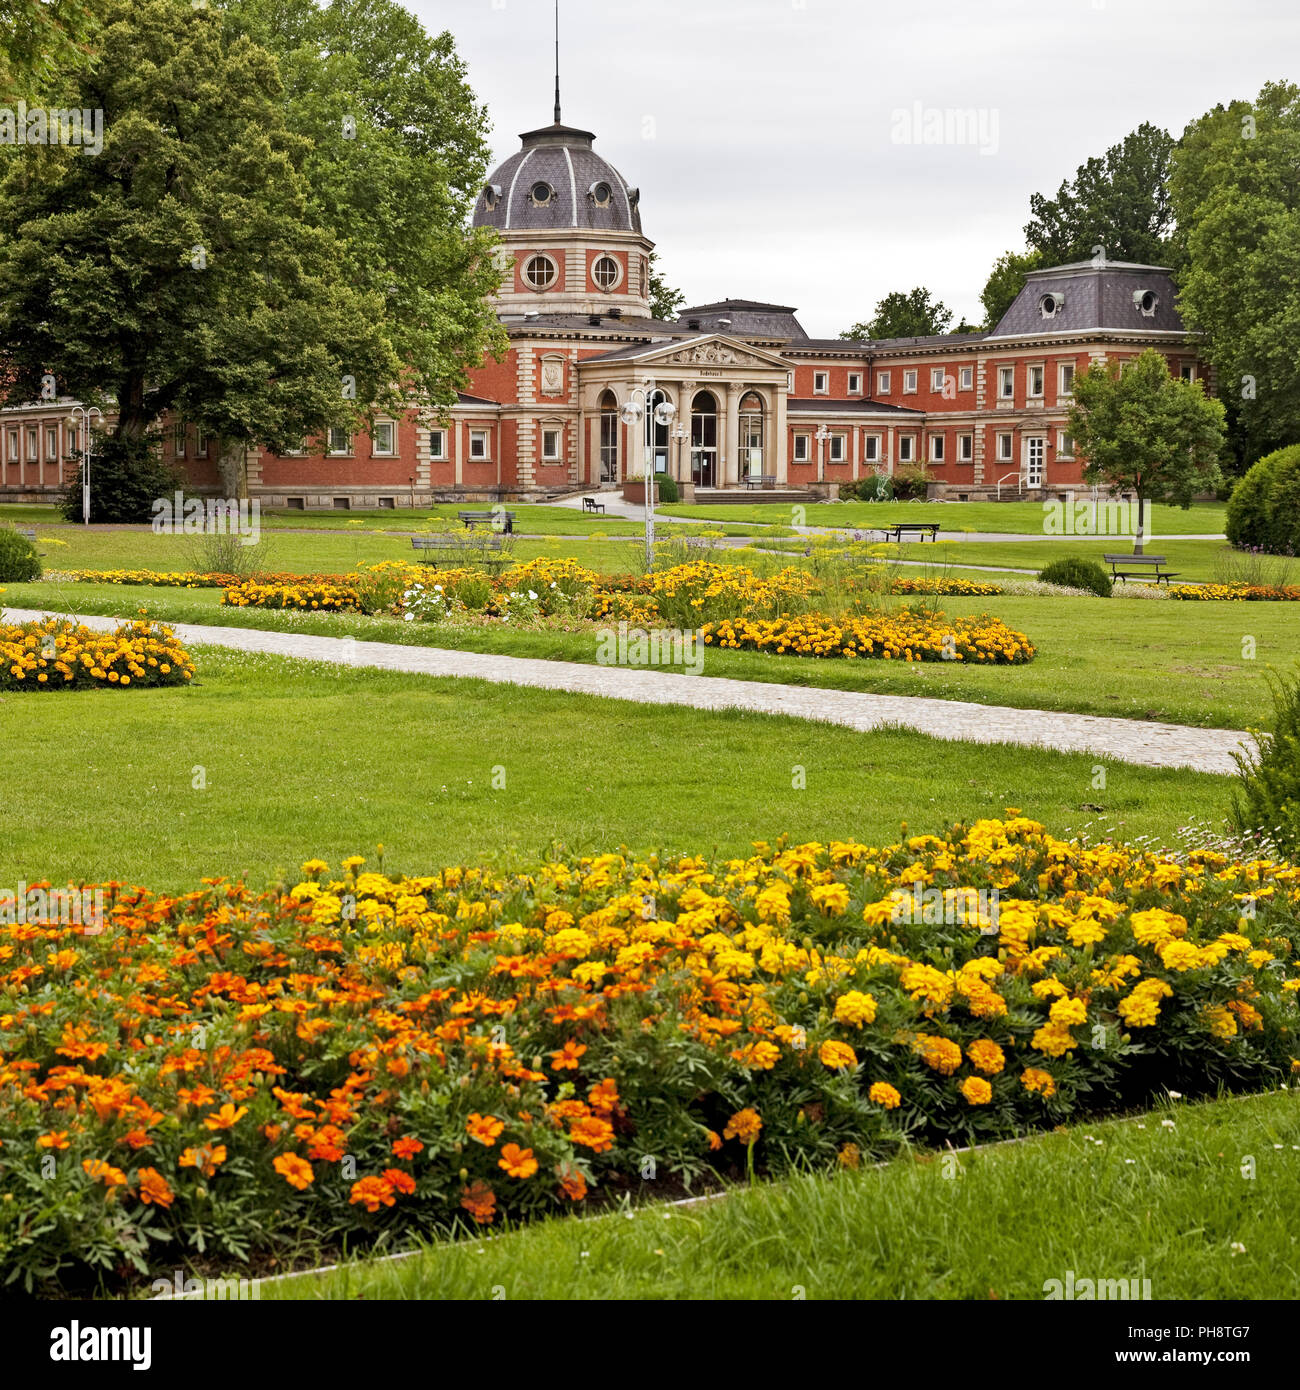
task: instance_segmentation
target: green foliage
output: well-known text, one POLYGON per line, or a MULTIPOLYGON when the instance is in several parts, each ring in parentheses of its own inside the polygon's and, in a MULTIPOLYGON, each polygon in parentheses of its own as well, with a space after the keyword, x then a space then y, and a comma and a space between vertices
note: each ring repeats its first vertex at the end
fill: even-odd
POLYGON ((1300 438, 1300 357, 1294 348, 1300 311, 1300 183, 1293 174, 1300 162, 1300 85, 1270 82, 1253 103, 1240 100, 1214 109, 1188 126, 1174 159, 1171 177, 1172 204, 1179 223, 1180 309, 1188 326, 1206 334, 1204 350, 1216 370, 1222 392, 1236 403, 1246 456, 1256 456, 1300 438))
POLYGON ((1235 817, 1239 830, 1257 837, 1262 844, 1293 860, 1300 859, 1300 673, 1269 677, 1274 709, 1269 732, 1258 736, 1259 752, 1237 754, 1238 774, 1237 790, 1233 800, 1235 817))
POLYGON ((1083 474, 1088 482, 1103 481, 1117 491, 1134 493, 1139 499, 1171 502, 1187 508, 1198 492, 1215 490, 1219 481, 1218 459, 1224 440, 1224 406, 1205 396, 1200 384, 1171 378, 1165 356, 1150 348, 1136 358, 1120 363, 1093 362, 1086 373, 1076 374, 1069 426, 1079 452, 1089 460, 1083 474))
MULTIPOLYGON (((160 457, 157 434, 109 434, 94 432, 90 473, 90 522, 95 523, 144 523, 152 520, 154 499, 172 497, 183 481, 160 457)), ((83 504, 81 480, 77 476, 69 484, 60 501, 61 514, 69 521, 81 522, 83 504)))
POLYGON ((901 468, 892 477, 893 497, 898 500, 924 500, 927 496, 928 486, 935 479, 922 465, 912 468, 901 468))
POLYGON ((1118 144, 1080 166, 1073 180, 1063 181, 1054 200, 1035 193, 1030 199, 1032 216, 1024 231, 1031 251, 1041 253, 1043 265, 1058 265, 1091 258, 1101 246, 1107 259, 1159 265, 1168 263, 1169 240, 1174 222, 1168 187, 1168 173, 1175 142, 1167 132, 1145 122, 1118 144))
POLYGON ((1229 543, 1241 549, 1258 549, 1280 554, 1300 554, 1300 445, 1293 445, 1273 452, 1260 459, 1237 483, 1227 505, 1225 530, 1229 543))
POLYGON ((61 69, 80 63, 90 49, 103 5, 99 0, 7 0, 0 12, 0 101, 7 103, 23 97, 31 102, 34 94, 44 91, 48 84, 56 82, 61 69))
POLYGON ((1039 268, 1046 263, 1041 253, 1034 249, 1023 253, 1009 251, 999 258, 989 276, 981 295, 981 300, 985 309, 985 330, 993 331, 1025 285, 1028 272, 1039 268))
POLYGON ((39 556, 34 544, 17 530, 7 527, 0 527, 0 582, 24 583, 39 580, 43 571, 39 556))
POLYGON ((933 297, 926 287, 917 287, 909 292, 892 292, 879 301, 872 320, 854 325, 839 336, 848 340, 883 339, 930 336, 946 333, 953 318, 953 312, 933 297))
POLYGON ((1111 597, 1113 583, 1111 577, 1099 561, 1080 556, 1071 556, 1052 561, 1040 571, 1038 578, 1041 582, 1071 588, 1084 589, 1103 597, 1111 597))
POLYGON ((893 481, 889 475, 871 472, 857 479, 841 483, 839 487, 839 501, 875 502, 892 500, 894 496, 893 481))
POLYGON ((657 486, 656 491, 658 503, 675 503, 679 501, 679 492, 676 480, 668 473, 656 475, 657 486))
POLYGON ((666 322, 674 322, 686 301, 685 295, 667 283, 658 267, 659 256, 657 251, 651 251, 649 259, 649 285, 650 311, 655 319, 666 322))

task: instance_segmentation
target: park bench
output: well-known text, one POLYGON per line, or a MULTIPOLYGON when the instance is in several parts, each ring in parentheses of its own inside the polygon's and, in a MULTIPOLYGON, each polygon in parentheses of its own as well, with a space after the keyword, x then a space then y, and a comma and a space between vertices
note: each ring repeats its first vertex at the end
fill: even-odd
POLYGON ((475 525, 484 524, 491 526, 496 530, 511 534, 516 514, 514 512, 494 510, 486 511, 477 511, 459 510, 458 517, 467 529, 473 529, 475 525))
POLYGON ((607 511, 604 502, 599 502, 593 497, 583 497, 583 506, 584 512, 589 512, 594 513, 598 512, 603 514, 607 511))
POLYGON ((17 527, 20 534, 33 543, 37 542, 37 532, 35 527, 17 527))
POLYGON ((1102 558, 1111 565, 1111 580, 1141 579, 1145 581, 1153 581, 1158 585, 1163 579, 1166 583, 1179 574, 1165 569, 1166 557, 1160 556, 1128 554, 1118 555, 1105 554, 1102 558), (1120 569, 1121 565, 1128 567, 1140 567, 1120 569))
POLYGON ((777 481, 776 475, 749 475, 742 480, 747 488, 775 489, 777 481))
POLYGON ((938 523, 900 522, 884 528, 884 533, 887 540, 891 539, 901 544, 904 533, 910 532, 919 533, 922 544, 928 532, 931 541, 937 543, 937 538, 940 527, 938 523))
POLYGON ((435 535, 411 537, 418 562, 437 568, 441 564, 449 564, 454 568, 466 565, 478 565, 487 568, 498 568, 507 564, 511 557, 504 551, 504 537, 496 534, 470 540, 454 534, 433 534, 435 535))

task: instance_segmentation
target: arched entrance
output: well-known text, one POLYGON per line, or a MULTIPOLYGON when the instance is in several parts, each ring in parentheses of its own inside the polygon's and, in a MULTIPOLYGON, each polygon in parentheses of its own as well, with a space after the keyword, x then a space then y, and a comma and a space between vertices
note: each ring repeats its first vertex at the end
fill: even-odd
POLYGON ((616 397, 612 391, 606 390, 600 400, 599 477, 600 484, 610 484, 619 482, 618 461, 619 411, 616 397))
POLYGON ((662 389, 656 389, 650 393, 645 421, 647 454, 649 455, 651 471, 656 474, 663 474, 668 471, 670 425, 658 423, 653 414, 660 403, 666 403, 670 399, 662 389))
POLYGON ((750 391, 742 398, 739 408, 739 468, 741 477, 760 478, 764 475, 764 406, 762 398, 758 393, 750 391))
POLYGON ((718 436, 718 403, 710 391, 700 391, 693 398, 691 414, 691 453, 692 481, 696 487, 713 488, 717 486, 718 436))

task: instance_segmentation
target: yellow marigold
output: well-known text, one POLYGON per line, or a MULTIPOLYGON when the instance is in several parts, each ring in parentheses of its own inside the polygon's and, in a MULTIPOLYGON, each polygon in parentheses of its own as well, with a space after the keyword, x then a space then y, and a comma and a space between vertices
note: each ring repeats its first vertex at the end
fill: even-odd
POLYGON ((1036 1050, 1053 1057, 1059 1057, 1078 1046, 1068 1027, 1057 1023, 1048 1023, 1037 1030, 1031 1040, 1031 1046, 1036 1050))
POLYGON ((887 1110, 898 1108, 901 1103, 901 1093, 889 1083, 877 1082, 872 1084, 868 1092, 868 1098, 874 1103, 887 1110))
POLYGON ((911 1046, 927 1066, 943 1075, 951 1075, 960 1067, 962 1060, 961 1046, 945 1038, 919 1034, 912 1039, 911 1046))
POLYGON ((1086 1006, 1082 1000, 1075 998, 1062 998, 1056 1000, 1050 1008, 1049 1017, 1053 1023, 1068 1027, 1086 1022, 1086 1006))
POLYGON ((860 1167, 861 1153, 859 1147, 854 1143, 848 1142, 840 1150, 837 1156, 840 1166, 850 1170, 856 1170, 860 1167))
POLYGON ((1172 988, 1162 980, 1148 979, 1137 984, 1117 1006, 1119 1014, 1130 1027, 1141 1027, 1154 1025, 1159 1015, 1160 999, 1172 996, 1172 988))
POLYGON ((1001 1047, 994 1041, 987 1039, 977 1039, 967 1047, 967 1057, 976 1069, 987 1074, 995 1074, 1001 1072, 1005 1065, 1005 1055, 1001 1047))
POLYGON ((1185 936, 1187 929, 1186 918, 1162 909, 1152 909, 1131 914, 1130 921, 1134 936, 1140 943, 1157 947, 1172 938, 1185 936))
POLYGON ((1026 1069, 1022 1072, 1021 1079, 1022 1084, 1027 1091, 1039 1094, 1045 1099, 1054 1095, 1056 1090, 1055 1082, 1051 1074, 1043 1070, 1031 1067, 1026 1069))
POLYGON ((833 1069, 837 1069, 856 1065, 857 1060, 855 1050, 847 1044, 834 1040, 821 1043, 819 1051, 819 1058, 826 1067, 833 1069))
POLYGON ((780 1059, 780 1049, 775 1045, 766 1041, 757 1041, 734 1050, 731 1054, 732 1058, 747 1067, 758 1070, 771 1070, 780 1059))
POLYGON ((871 994, 854 990, 842 995, 836 1002, 834 1014, 836 1021, 861 1027, 865 1024, 873 1022, 877 1011, 877 1002, 871 994))
POLYGON ((1221 1005, 1206 1006, 1201 1015, 1214 1035, 1225 1038, 1235 1036, 1238 1031, 1236 1020, 1232 1012, 1221 1005))
POLYGON ((809 892, 810 899, 819 912, 827 916, 839 916, 845 912, 849 904, 850 896, 848 887, 840 882, 813 886, 809 892))
POLYGON ((1031 991, 1035 997, 1042 999, 1051 998, 1059 998, 1068 996, 1068 990, 1055 976, 1035 982, 1031 987, 1031 991))
POLYGON ((724 1139, 737 1139, 743 1143, 748 1144, 756 1140, 762 1128, 762 1122, 758 1112, 751 1108, 745 1108, 732 1115, 723 1131, 724 1139))
POLYGON ((1157 948, 1162 963, 1169 969, 1179 972, 1183 972, 1201 967, 1202 962, 1200 953, 1194 945, 1184 940, 1171 939, 1166 941, 1157 948))
POLYGON ((979 1077, 969 1077, 961 1083, 960 1089, 967 1102, 972 1105, 979 1105, 988 1104, 992 1098, 992 1088, 987 1081, 979 1077))

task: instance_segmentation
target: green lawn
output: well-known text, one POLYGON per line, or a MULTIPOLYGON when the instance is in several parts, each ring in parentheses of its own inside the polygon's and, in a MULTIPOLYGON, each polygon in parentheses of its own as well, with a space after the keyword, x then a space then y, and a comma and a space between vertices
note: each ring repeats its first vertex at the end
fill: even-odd
MULTIPOLYGON (((1294 604, 1007 596, 943 601, 949 615, 989 612, 1029 635, 1039 653, 1028 665, 976 667, 963 664, 828 660, 707 649, 703 674, 797 685, 968 700, 981 703, 1165 721, 1211 727, 1243 728, 1260 723, 1272 711, 1264 675, 1268 666, 1289 667, 1300 655, 1300 613, 1294 604), (1254 658, 1245 658, 1247 637, 1254 641, 1254 658)), ((575 631, 453 627, 340 614, 291 613, 219 607, 220 591, 45 583, 7 586, 0 595, 0 604, 134 617, 142 608, 161 620, 304 632, 540 658, 595 662, 598 636, 592 628, 575 631)))
MULTIPOLYGON (((680 516, 762 523, 853 528, 878 528, 900 521, 938 521, 945 530, 1042 535, 1044 531, 1044 505, 1038 502, 960 503, 889 502, 885 503, 840 502, 807 504, 796 515, 791 506, 758 503, 751 505, 720 505, 668 504, 660 510, 680 516)), ((1221 503, 1197 503, 1189 510, 1156 504, 1148 507, 1148 531, 1154 534, 1223 534, 1226 508, 1221 503)))
POLYGON ((1121 834, 1172 838, 1195 816, 1219 822, 1228 809, 1228 778, 1112 764, 1105 793, 1092 789, 1093 757, 940 742, 906 731, 859 732, 771 716, 656 707, 554 692, 354 669, 200 648, 196 684, 187 688, 5 694, 0 701, 7 748, 23 751, 0 764, 0 803, 6 807, 0 883, 120 879, 180 890, 205 875, 245 873, 260 886, 317 855, 331 862, 385 844, 387 867, 414 872, 487 856, 536 858, 555 840, 579 851, 665 848, 744 853, 753 839, 895 839, 904 820, 916 834, 1015 805, 1061 832, 1100 820, 1086 805, 1102 804, 1121 834))
POLYGON ((1151 1114, 1091 1124, 958 1156, 916 1153, 877 1169, 798 1177, 687 1207, 643 1206, 593 1218, 557 1218, 483 1239, 476 1236, 429 1246, 411 1259, 353 1263, 332 1273, 268 1283, 261 1296, 276 1299, 558 1300, 635 1299, 1043 1300, 1052 1280, 1149 1280, 1152 1300, 1293 1299, 1300 1297, 1300 1239, 1293 1220, 1300 1198, 1300 1100, 1292 1091, 1193 1105, 1174 1102, 1151 1114), (1255 1176, 1243 1176, 1248 1156, 1255 1176))

